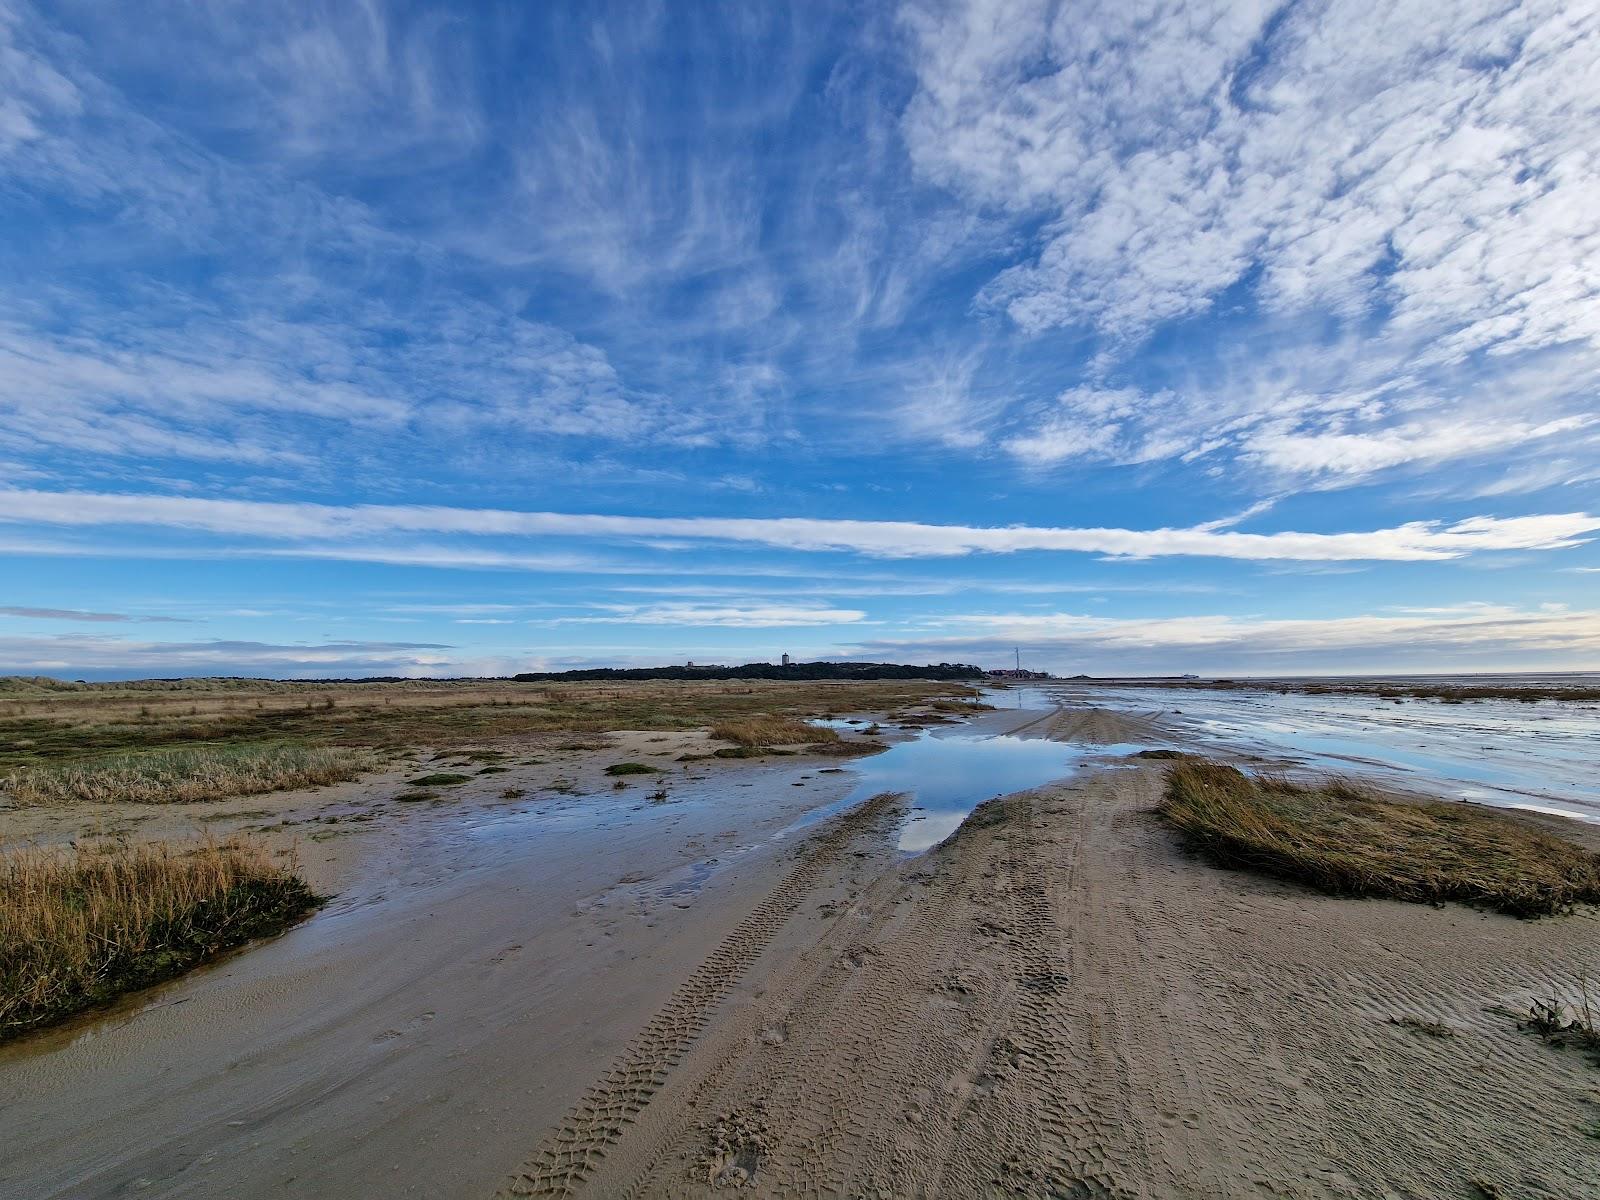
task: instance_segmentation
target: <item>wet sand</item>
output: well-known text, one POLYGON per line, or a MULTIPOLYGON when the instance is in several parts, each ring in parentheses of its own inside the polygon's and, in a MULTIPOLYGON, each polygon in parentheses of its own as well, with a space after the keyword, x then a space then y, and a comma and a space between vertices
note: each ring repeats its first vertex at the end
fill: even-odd
POLYGON ((1072 708, 992 712, 955 733, 1012 733, 1102 748, 1073 775, 983 806, 949 841, 918 857, 897 848, 916 801, 883 795, 806 825, 851 794, 850 762, 797 759, 676 766, 669 804, 649 804, 652 780, 612 795, 603 764, 666 746, 632 734, 624 752, 577 752, 526 772, 559 769, 585 796, 540 792, 521 803, 496 801, 507 774, 438 809, 376 800, 388 780, 275 802, 289 813, 382 809, 361 831, 320 844, 316 873, 342 884, 340 900, 304 926, 99 1018, 0 1052, 0 1194, 24 1196, 274 1196, 705 1195, 739 1184, 748 1195, 1473 1196, 1476 1179, 1514 1197, 1595 1195, 1600 1143, 1579 1130, 1600 1118, 1600 1078, 1582 1056, 1522 1034, 1508 1015, 1548 982, 1600 967, 1600 919, 1590 912, 1534 924, 1460 908, 1343 900, 1208 867, 1184 854, 1153 814, 1162 765, 1110 751, 1182 739, 1158 719, 1072 708), (1402 1020, 1442 1022, 1449 1036, 1426 1036, 1402 1020))

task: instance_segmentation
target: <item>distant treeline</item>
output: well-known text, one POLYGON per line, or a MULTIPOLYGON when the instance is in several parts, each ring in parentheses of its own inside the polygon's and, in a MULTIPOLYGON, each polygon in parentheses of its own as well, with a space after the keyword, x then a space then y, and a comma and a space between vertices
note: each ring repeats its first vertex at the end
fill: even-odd
POLYGON ((548 672, 519 673, 512 678, 520 682, 568 681, 673 680, 713 679, 840 680, 926 679, 939 680, 971 680, 984 678, 984 670, 971 664, 938 663, 920 666, 889 663, 810 662, 790 664, 751 663, 734 666, 693 666, 681 665, 646 668, 601 668, 548 672))

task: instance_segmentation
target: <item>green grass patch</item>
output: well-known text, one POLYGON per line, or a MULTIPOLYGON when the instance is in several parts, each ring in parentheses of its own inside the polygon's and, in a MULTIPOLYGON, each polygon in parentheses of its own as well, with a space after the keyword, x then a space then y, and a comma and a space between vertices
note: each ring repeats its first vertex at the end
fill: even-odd
POLYGON ((605 773, 609 776, 625 776, 651 774, 658 773, 660 769, 647 764, 636 762, 619 762, 605 767, 605 773))
POLYGON ((1301 882, 1334 894, 1383 897, 1422 902, 1458 901, 1524 917, 1554 914, 1577 904, 1600 902, 1600 855, 1545 833, 1508 814, 1457 802, 1408 803, 1377 799, 1343 782, 1308 788, 1274 777, 1250 777, 1229 766, 1192 760, 1171 767, 1160 812, 1194 846, 1220 865, 1251 869, 1301 882))
POLYGON ((283 929, 313 909, 320 901, 293 871, 277 864, 260 844, 232 841, 0 852, 0 1042, 177 975, 227 949, 283 929))
POLYGON ((94 802, 170 803, 195 802, 347 781, 376 766, 379 758, 370 750, 268 743, 163 748, 83 757, 59 763, 15 769, 5 780, 5 789, 19 804, 36 805, 94 802))

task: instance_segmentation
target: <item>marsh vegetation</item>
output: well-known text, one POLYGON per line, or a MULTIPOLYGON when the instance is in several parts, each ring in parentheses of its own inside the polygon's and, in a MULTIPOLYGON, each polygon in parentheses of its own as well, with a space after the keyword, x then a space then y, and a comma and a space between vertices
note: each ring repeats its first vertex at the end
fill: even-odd
POLYGON ((507 754, 497 744, 565 750, 605 748, 593 735, 621 729, 680 731, 716 725, 740 748, 837 742, 836 732, 804 723, 803 716, 837 707, 888 709, 971 692, 965 685, 919 680, 833 682, 707 681, 633 681, 611 686, 588 683, 527 684, 508 681, 396 681, 322 684, 226 679, 77 684, 44 679, 0 678, 0 789, 16 804, 194 801, 337 782, 380 766, 388 756, 420 747, 463 752, 494 765, 507 754))
POLYGON ((0 850, 0 1042, 179 974, 231 947, 281 930, 314 908, 318 900, 290 866, 281 865, 258 843, 231 841, 0 850))
POLYGON ((351 779, 379 764, 378 755, 367 749, 267 743, 167 747, 84 756, 15 769, 6 780, 6 789, 15 802, 29 805, 89 802, 160 803, 197 802, 285 789, 326 785, 351 779))
POLYGON ((1459 901, 1525 917, 1551 914, 1581 903, 1600 902, 1600 855, 1546 833, 1512 814, 1459 802, 1411 802, 1379 798, 1343 781, 1306 786, 1273 776, 1248 776, 1230 766, 1204 761, 1184 761, 1170 768, 1160 813, 1204 854, 1222 866, 1247 868, 1305 883, 1330 893, 1428 902, 1459 901))

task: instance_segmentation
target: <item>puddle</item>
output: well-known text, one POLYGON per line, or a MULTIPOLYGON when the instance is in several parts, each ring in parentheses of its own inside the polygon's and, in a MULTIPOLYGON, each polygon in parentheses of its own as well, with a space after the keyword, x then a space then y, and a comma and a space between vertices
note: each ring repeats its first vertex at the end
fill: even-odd
POLYGON ((859 779, 845 799, 809 815, 801 824, 808 825, 884 792, 906 793, 914 806, 898 835, 897 846, 904 853, 921 853, 948 838, 975 807, 986 800, 1046 784, 1070 775, 1091 758, 1126 755, 1144 747, 1137 744, 1087 745, 1006 736, 944 735, 922 730, 915 739, 897 744, 881 754, 854 762, 850 769, 859 779))

